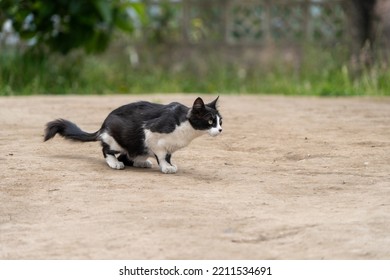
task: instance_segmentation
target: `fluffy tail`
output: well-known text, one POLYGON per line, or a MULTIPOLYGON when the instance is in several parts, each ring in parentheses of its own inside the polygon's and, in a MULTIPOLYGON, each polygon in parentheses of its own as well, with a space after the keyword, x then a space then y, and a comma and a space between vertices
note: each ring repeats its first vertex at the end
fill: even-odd
POLYGON ((62 119, 58 119, 51 122, 47 123, 45 131, 44 142, 54 137, 57 133, 63 137, 67 139, 84 142, 97 141, 100 131, 93 133, 88 133, 83 131, 75 124, 69 121, 62 119))

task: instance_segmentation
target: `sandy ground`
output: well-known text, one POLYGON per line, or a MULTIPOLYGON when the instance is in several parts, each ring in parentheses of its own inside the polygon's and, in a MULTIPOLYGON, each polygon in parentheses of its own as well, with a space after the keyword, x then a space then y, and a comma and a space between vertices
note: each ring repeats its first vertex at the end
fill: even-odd
MULTIPOLYGON (((179 167, 178 174, 168 175, 161 174, 156 165, 150 170, 132 168, 113 170, 106 166, 99 143, 72 143, 57 137, 46 143, 42 142, 43 129, 46 122, 59 117, 70 119, 86 131, 95 132, 111 110, 123 104, 139 100, 167 103, 175 100, 191 106, 196 95, 149 95, 145 96, 63 97, 24 97, 0 98, 0 259, 390 259, 390 99, 386 98, 320 98, 253 96, 221 96, 220 110, 224 118, 223 134, 215 138, 205 135, 195 140, 186 148, 174 154, 171 161, 179 167)), ((215 96, 204 96, 206 101, 211 101, 215 96)))

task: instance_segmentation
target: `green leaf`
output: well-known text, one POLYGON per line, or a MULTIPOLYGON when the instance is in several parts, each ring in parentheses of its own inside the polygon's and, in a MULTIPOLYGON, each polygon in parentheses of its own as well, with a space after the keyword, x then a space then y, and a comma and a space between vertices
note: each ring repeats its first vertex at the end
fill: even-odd
POLYGON ((96 8, 104 22, 108 23, 106 24, 111 24, 112 20, 112 8, 110 2, 106 0, 95 0, 94 3, 95 8, 96 8))
POLYGON ((115 17, 114 25, 118 28, 124 31, 129 32, 129 33, 134 31, 134 27, 132 23, 128 17, 122 14, 119 15, 115 17))
POLYGON ((148 19, 146 9, 146 7, 144 3, 128 3, 127 6, 127 8, 130 8, 134 10, 138 16, 142 24, 143 24, 147 23, 148 19))

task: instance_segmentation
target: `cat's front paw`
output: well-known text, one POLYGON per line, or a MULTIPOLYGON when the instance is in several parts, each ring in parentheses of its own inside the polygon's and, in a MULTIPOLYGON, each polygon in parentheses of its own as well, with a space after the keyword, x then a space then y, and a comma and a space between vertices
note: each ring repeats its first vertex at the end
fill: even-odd
POLYGON ((172 174, 176 173, 178 169, 177 168, 175 165, 165 165, 161 167, 161 172, 165 174, 172 174))

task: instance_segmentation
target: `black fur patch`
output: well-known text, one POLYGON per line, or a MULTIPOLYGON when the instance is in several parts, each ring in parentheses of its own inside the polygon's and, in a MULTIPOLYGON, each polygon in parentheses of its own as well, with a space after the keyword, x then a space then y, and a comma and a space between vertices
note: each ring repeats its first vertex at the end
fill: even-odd
POLYGON ((123 162, 125 166, 132 166, 134 165, 134 161, 130 160, 127 155, 123 154, 122 154, 118 157, 118 161, 123 162))
POLYGON ((171 154, 166 154, 165 159, 170 165, 171 163, 171 154))

